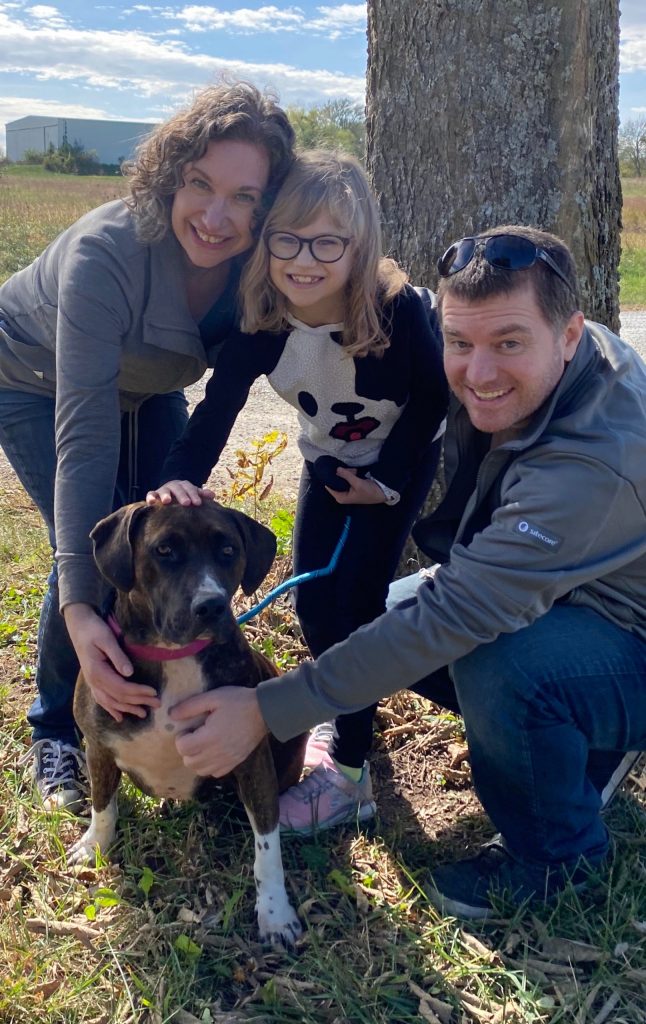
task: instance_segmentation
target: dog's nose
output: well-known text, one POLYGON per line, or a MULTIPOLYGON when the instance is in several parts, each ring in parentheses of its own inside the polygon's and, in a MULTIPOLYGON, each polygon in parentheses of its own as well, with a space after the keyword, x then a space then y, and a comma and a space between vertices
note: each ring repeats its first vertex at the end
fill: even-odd
POLYGON ((217 621, 228 607, 228 602, 225 594, 216 594, 206 597, 201 597, 196 599, 192 602, 191 609, 193 615, 199 620, 205 622, 212 622, 217 621))

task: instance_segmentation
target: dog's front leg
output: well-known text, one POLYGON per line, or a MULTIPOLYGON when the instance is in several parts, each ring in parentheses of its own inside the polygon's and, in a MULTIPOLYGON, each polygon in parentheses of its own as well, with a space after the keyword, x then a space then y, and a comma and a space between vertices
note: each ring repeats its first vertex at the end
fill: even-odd
POLYGON ((302 926, 290 902, 286 891, 280 843, 278 797, 278 788, 275 768, 268 741, 264 740, 235 772, 240 797, 244 805, 254 833, 254 874, 257 894, 256 907, 261 942, 292 947, 302 933, 302 926))
POLYGON ((68 862, 73 864, 86 863, 94 859, 97 848, 102 852, 106 851, 114 840, 116 831, 117 811, 117 799, 116 795, 121 773, 114 760, 112 753, 104 747, 87 741, 86 746, 88 773, 90 777, 92 806, 90 827, 71 848, 68 857, 68 862))

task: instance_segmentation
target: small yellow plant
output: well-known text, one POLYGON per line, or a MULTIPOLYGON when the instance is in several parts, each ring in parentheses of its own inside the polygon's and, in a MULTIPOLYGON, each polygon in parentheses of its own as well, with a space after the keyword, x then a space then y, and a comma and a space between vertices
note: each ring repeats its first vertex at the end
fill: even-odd
POLYGON ((221 501, 230 504, 247 496, 251 496, 253 500, 253 516, 257 516, 258 504, 268 497, 274 482, 274 477, 270 473, 269 480, 265 480, 268 468, 272 465, 274 459, 285 450, 288 440, 286 433, 279 431, 271 431, 259 439, 253 439, 250 443, 250 451, 239 449, 235 451, 236 461, 236 470, 226 467, 231 483, 223 492, 221 501))

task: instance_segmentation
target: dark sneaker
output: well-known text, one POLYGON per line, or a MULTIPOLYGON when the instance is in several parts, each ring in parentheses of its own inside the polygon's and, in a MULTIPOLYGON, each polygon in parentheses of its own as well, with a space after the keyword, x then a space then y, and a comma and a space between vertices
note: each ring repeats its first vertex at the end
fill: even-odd
POLYGON ((529 864, 515 860, 498 837, 484 845, 476 857, 438 867, 431 874, 427 894, 430 901, 443 915, 469 919, 485 919, 498 914, 493 905, 493 899, 517 905, 534 900, 546 902, 555 897, 568 884, 578 891, 585 888, 593 869, 585 863, 570 873, 562 869, 529 864))
POLYGON ((32 777, 46 811, 56 811, 64 809, 74 811, 79 809, 90 792, 87 780, 85 756, 78 747, 55 739, 44 739, 35 742, 21 759, 20 764, 32 761, 32 777))

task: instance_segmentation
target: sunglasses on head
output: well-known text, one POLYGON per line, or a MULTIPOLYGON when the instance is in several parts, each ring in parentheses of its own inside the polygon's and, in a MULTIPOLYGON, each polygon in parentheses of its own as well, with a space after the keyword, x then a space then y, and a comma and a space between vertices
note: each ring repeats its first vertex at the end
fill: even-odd
POLYGON ((511 234, 501 234, 477 238, 469 236, 454 242, 437 261, 437 268, 441 277, 449 277, 463 270, 477 254, 481 253, 489 264, 499 269, 513 271, 528 269, 540 258, 568 287, 574 294, 574 287, 548 252, 525 237, 511 234))

